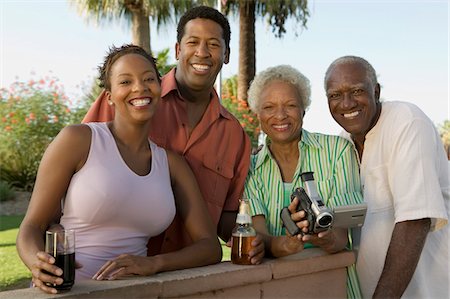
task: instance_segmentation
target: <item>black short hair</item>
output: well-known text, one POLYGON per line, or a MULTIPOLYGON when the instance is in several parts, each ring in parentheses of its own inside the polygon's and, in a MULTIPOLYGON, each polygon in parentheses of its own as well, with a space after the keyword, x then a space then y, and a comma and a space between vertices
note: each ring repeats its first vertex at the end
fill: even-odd
POLYGON ((179 44, 183 36, 184 36, 186 24, 191 20, 198 18, 211 20, 215 22, 221 26, 223 33, 223 39, 224 39, 227 51, 229 52, 230 48, 229 46, 230 42, 230 38, 231 34, 230 25, 226 17, 221 13, 217 10, 211 7, 205 6, 199 6, 188 10, 180 19, 178 23, 177 30, 177 40, 179 44))
POLYGON ((134 45, 130 44, 126 44, 119 47, 111 46, 106 56, 105 56, 103 64, 98 67, 99 73, 99 86, 106 89, 106 90, 110 90, 111 87, 109 77, 110 79, 110 70, 115 61, 121 57, 128 54, 137 54, 142 56, 150 62, 154 68, 156 72, 159 83, 161 83, 160 75, 157 68, 156 63, 156 59, 150 54, 141 47, 134 45))

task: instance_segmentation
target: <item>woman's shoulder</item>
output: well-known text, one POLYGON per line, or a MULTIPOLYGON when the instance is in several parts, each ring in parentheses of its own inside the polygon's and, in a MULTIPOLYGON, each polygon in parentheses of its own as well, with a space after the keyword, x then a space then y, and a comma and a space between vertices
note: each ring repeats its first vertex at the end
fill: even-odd
POLYGON ((48 155, 52 155, 60 159, 61 156, 70 157, 71 164, 73 162, 77 172, 84 164, 88 156, 89 151, 91 142, 91 130, 88 125, 78 124, 76 125, 69 125, 62 129, 47 149, 48 155))
POLYGON ((151 149, 152 153, 152 157, 153 156, 157 159, 166 159, 170 162, 174 160, 178 160, 178 157, 182 157, 173 151, 160 146, 154 142, 150 139, 148 139, 149 145, 151 149))
POLYGON ((69 125, 63 128, 59 134, 58 133, 58 138, 66 140, 70 142, 90 141, 92 134, 91 128, 88 125, 84 124, 72 124, 74 125, 69 125))

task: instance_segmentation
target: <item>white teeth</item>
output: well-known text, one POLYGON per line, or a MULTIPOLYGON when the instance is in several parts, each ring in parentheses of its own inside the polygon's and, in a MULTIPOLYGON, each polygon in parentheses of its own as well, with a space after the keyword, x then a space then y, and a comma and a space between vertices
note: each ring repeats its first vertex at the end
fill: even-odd
POLYGON ((276 129, 285 129, 289 126, 286 124, 282 125, 274 125, 272 126, 276 129))
POLYGON ((354 112, 346 114, 344 114, 342 115, 346 118, 350 118, 358 116, 360 113, 360 111, 354 111, 354 112))
POLYGON ((191 65, 197 70, 202 71, 207 70, 211 67, 207 65, 196 64, 191 65))
POLYGON ((136 99, 129 102, 134 106, 143 106, 147 105, 152 101, 148 98, 144 98, 146 99, 136 99))

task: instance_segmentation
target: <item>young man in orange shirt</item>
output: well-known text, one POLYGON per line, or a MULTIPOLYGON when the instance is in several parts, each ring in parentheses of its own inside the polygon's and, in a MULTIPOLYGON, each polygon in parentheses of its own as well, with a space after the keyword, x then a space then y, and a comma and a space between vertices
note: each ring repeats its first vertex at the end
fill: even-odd
MULTIPOLYGON (((217 234, 225 241, 229 240, 235 221, 236 214, 248 170, 251 145, 248 137, 234 116, 229 113, 220 103, 213 84, 224 63, 228 63, 230 51, 230 27, 226 18, 214 8, 201 6, 190 10, 183 15, 178 24, 176 50, 177 66, 162 78, 162 99, 152 121, 149 137, 160 146, 175 151, 184 156, 196 177, 213 222, 217 227, 217 234)), ((152 239, 149 249, 149 255, 177 250, 190 243, 190 238, 177 217, 170 227, 159 238, 159 243, 152 239)), ((103 92, 89 110, 82 122, 105 121, 112 119, 114 111, 107 103, 103 92)), ((254 261, 262 259, 261 250, 256 250, 258 256, 254 261)), ((256 242, 255 246, 263 246, 256 242)))

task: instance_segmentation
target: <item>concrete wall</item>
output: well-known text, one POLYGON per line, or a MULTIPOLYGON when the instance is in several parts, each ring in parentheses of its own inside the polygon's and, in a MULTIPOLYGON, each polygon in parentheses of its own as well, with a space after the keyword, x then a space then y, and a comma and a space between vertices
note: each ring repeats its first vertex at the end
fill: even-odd
POLYGON ((346 266, 351 265, 355 261, 353 252, 343 252, 330 255, 317 248, 312 248, 284 258, 265 260, 261 265, 251 266, 241 266, 225 262, 215 265, 162 273, 148 277, 134 277, 113 281, 77 281, 71 291, 56 295, 48 295, 36 289, 24 289, 0 292, 0 298, 142 298, 274 298, 346 298, 346 266))

